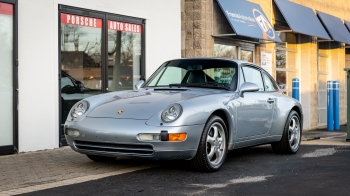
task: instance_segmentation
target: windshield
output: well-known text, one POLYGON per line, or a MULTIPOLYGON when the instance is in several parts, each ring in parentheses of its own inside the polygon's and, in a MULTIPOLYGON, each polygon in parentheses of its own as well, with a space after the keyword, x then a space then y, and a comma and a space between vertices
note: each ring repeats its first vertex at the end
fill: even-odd
POLYGON ((145 85, 145 87, 171 87, 175 86, 211 88, 220 88, 230 90, 236 90, 237 82, 237 64, 231 61, 219 59, 184 59, 178 60, 170 61, 162 65, 150 78, 145 85))

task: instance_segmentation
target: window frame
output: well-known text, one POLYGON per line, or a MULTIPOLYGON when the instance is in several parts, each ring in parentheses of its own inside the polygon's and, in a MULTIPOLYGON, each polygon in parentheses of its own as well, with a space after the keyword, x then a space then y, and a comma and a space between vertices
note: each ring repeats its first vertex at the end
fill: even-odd
POLYGON ((266 71, 261 69, 261 71, 262 77, 264 82, 265 92, 279 92, 280 90, 280 89, 278 85, 271 75, 266 72, 266 71), (264 73, 271 81, 272 79, 272 82, 276 85, 277 89, 278 90, 272 91, 266 91, 266 84, 264 76, 264 73))
POLYGON ((12 132, 13 134, 13 138, 12 145, 0 146, 0 155, 18 153, 19 146, 18 137, 18 95, 19 91, 18 84, 18 67, 19 63, 18 56, 18 0, 0 0, 1 3, 12 4, 14 12, 13 17, 13 50, 12 65, 12 69, 13 73, 12 78, 13 88, 12 86, 13 104, 12 109, 13 115, 12 113, 13 121, 13 128, 12 132))
POLYGON ((284 47, 278 47, 276 44, 274 48, 275 53, 274 58, 275 62, 274 67, 275 68, 274 72, 276 80, 275 80, 277 83, 277 72, 284 72, 286 75, 286 79, 285 88, 283 89, 278 88, 282 91, 282 92, 291 97, 291 95, 289 95, 289 92, 293 89, 288 88, 288 82, 293 82, 287 80, 287 74, 290 73, 294 73, 297 75, 299 75, 299 53, 298 48, 293 49, 288 46, 290 44, 298 44, 300 40, 300 39, 299 35, 295 35, 296 41, 296 43, 290 43, 288 37, 288 33, 286 33, 282 43, 286 46, 284 47), (278 68, 276 64, 276 51, 279 51, 277 50, 286 52, 286 67, 284 68, 278 68), (288 67, 289 63, 288 53, 294 53, 296 57, 295 62, 295 68, 290 68, 288 67))
MULTIPOLYGON (((259 92, 267 92, 265 88, 265 82, 262 75, 262 69, 259 67, 255 65, 251 64, 243 64, 241 65, 243 76, 244 76, 244 80, 246 83, 246 80, 243 68, 246 67, 248 67, 256 70, 259 71, 263 84, 263 86, 264 90, 262 91, 256 91, 259 92)), ((270 90, 269 92, 271 92, 270 90)))
POLYGON ((138 18, 111 13, 69 6, 58 4, 58 19, 57 23, 58 27, 58 74, 58 90, 59 110, 59 129, 58 133, 59 137, 59 147, 66 145, 64 138, 62 138, 61 134, 63 130, 62 108, 61 91, 61 86, 60 82, 61 78, 61 33, 61 13, 73 14, 81 16, 85 16, 90 17, 102 19, 101 38, 101 59, 102 63, 101 70, 101 78, 102 76, 101 85, 101 93, 108 93, 108 30, 108 20, 113 20, 117 21, 130 23, 137 24, 142 26, 141 41, 141 53, 140 76, 140 80, 145 80, 146 54, 145 50, 146 36, 146 19, 138 18))

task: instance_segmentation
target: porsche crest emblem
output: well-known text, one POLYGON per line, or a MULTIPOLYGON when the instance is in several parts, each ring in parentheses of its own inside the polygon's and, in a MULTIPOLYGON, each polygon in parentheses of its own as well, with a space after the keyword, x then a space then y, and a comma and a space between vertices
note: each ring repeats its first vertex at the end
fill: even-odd
POLYGON ((119 110, 118 113, 119 114, 123 113, 124 111, 123 110, 119 110))

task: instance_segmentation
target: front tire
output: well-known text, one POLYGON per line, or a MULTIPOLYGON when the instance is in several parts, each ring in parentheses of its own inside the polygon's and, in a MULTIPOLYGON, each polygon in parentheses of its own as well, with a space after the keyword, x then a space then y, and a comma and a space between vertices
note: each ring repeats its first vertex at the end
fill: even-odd
POLYGON ((298 150, 300 146, 301 138, 301 131, 302 133, 299 114, 295 111, 291 111, 285 125, 282 137, 280 141, 275 143, 271 144, 273 151, 280 154, 295 154, 298 150))
POLYGON ((209 119, 206 124, 204 128, 198 148, 196 156, 191 160, 191 165, 198 170, 203 171, 211 172, 218 171, 221 167, 226 157, 227 153, 227 129, 224 121, 218 116, 213 115, 209 119))
POLYGON ((96 162, 111 162, 115 160, 117 158, 113 157, 100 156, 96 155, 86 155, 88 158, 96 162))

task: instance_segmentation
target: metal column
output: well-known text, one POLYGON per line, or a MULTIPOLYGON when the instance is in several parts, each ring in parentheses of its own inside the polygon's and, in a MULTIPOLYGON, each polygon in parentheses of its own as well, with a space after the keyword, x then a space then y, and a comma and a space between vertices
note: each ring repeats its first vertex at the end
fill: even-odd
POLYGON ((297 100, 300 101, 300 97, 299 88, 300 85, 299 80, 298 78, 293 78, 292 81, 292 97, 297 100))
POLYGON ((334 119, 334 129, 336 130, 340 130, 340 104, 339 106, 340 100, 340 92, 339 94, 340 86, 339 81, 334 81, 333 84, 333 107, 334 113, 333 117, 334 119))
POLYGON ((333 81, 327 81, 327 128, 329 131, 333 131, 334 129, 334 118, 333 97, 333 81))

